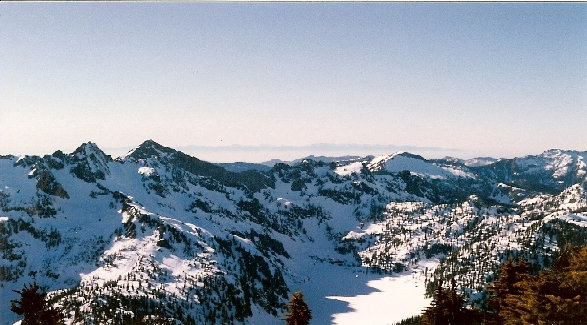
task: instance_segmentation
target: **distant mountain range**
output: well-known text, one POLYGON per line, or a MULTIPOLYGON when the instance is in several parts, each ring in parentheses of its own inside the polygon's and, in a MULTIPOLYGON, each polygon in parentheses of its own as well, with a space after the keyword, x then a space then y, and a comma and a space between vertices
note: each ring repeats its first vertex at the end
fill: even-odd
MULTIPOLYGON (((303 289, 318 324, 329 323, 331 315, 325 294, 340 284, 336 278, 330 283, 318 274, 387 274, 410 271, 423 273, 430 291, 439 278, 454 277, 473 305, 483 300, 481 286, 492 280, 499 264, 511 256, 528 258, 535 267, 548 265, 560 247, 568 243, 587 244, 587 152, 552 149, 537 155, 508 159, 480 158, 465 160, 450 157, 430 160, 403 151, 383 156, 307 157, 289 162, 213 164, 148 140, 121 158, 113 159, 90 141, 68 154, 59 151, 47 156, 0 156, 0 324, 10 324, 18 319, 10 310, 9 302, 24 284, 35 281, 49 290, 55 305, 65 309, 69 323, 129 323, 135 321, 192 324, 278 324, 291 291, 303 289), (421 266, 425 261, 436 261, 435 267, 424 271, 421 266)), ((346 294, 361 294, 350 287, 346 294)))

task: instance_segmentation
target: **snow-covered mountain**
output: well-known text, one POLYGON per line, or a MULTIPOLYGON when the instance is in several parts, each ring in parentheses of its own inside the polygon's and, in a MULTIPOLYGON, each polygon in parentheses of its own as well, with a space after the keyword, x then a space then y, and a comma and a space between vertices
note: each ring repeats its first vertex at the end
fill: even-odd
POLYGON ((524 256, 537 265, 549 264, 557 250, 566 243, 587 244, 587 152, 550 150, 536 156, 469 163, 452 158, 431 160, 408 153, 396 153, 386 156, 341 159, 307 158, 290 164, 278 163, 269 169, 251 164, 221 165, 209 163, 148 140, 121 158, 113 159, 92 143, 83 144, 70 155, 59 151, 47 156, 0 156, 0 325, 18 320, 8 304, 23 284, 35 281, 50 290, 55 303, 66 310, 69 323, 125 323, 136 320, 189 324, 278 323, 290 293, 302 288, 318 324, 331 322, 333 313, 344 309, 344 303, 326 298, 330 295, 354 296, 366 293, 366 283, 341 283, 342 279, 405 272, 420 274, 430 289, 438 277, 455 277, 474 303, 482 297, 479 287, 492 279, 499 263, 510 256, 524 256))

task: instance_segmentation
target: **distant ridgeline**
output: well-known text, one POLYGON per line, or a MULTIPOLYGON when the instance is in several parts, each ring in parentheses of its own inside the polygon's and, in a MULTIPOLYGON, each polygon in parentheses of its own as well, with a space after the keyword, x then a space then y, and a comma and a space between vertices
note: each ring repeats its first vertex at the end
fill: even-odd
POLYGON ((426 271, 428 291, 432 294, 440 279, 455 279, 457 287, 471 305, 483 306, 486 285, 494 280, 500 265, 510 257, 528 259, 531 271, 550 266, 563 246, 587 244, 587 152, 550 150, 538 155, 519 158, 462 160, 451 158, 430 160, 408 153, 334 161, 326 158, 303 159, 290 164, 278 163, 271 167, 248 164, 212 164, 148 140, 122 158, 112 159, 92 143, 85 143, 69 155, 59 151, 47 156, 0 156, 0 290, 4 299, 0 311, 0 325, 18 320, 8 303, 25 284, 35 281, 48 290, 52 304, 62 308, 68 321, 78 323, 182 322, 186 324, 251 322, 256 319, 274 319, 278 323, 296 283, 312 281, 307 272, 318 263, 382 273, 401 272, 427 259, 439 259, 438 267, 426 271))

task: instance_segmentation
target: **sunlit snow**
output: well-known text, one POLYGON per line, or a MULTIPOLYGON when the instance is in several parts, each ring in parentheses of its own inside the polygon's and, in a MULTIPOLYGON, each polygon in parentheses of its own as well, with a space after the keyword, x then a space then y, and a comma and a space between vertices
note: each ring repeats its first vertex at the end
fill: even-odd
POLYGON ((344 176, 349 175, 355 173, 359 173, 360 171, 363 167, 363 163, 361 162, 355 162, 344 166, 338 167, 336 168, 334 172, 339 175, 344 176))
POLYGON ((401 277, 394 278, 390 277, 384 279, 371 281, 367 284, 379 291, 367 295, 363 295, 352 297, 327 297, 329 298, 348 302, 353 311, 334 315, 333 324, 357 324, 361 323, 376 324, 392 324, 406 318, 419 314, 430 302, 422 296, 423 290, 416 290, 420 287, 415 285, 412 282, 401 277))
POLYGON ((138 169, 138 173, 143 175, 147 177, 151 176, 154 172, 155 174, 155 169, 150 167, 139 167, 138 169))
MULTIPOLYGON (((421 270, 417 271, 415 269, 414 273, 406 273, 395 276, 389 276, 370 281, 366 284, 376 290, 372 293, 348 297, 340 296, 331 296, 326 298, 347 302, 352 311, 333 315, 333 324, 345 325, 362 324, 370 324, 374 325, 393 324, 407 318, 420 314, 430 303, 431 299, 425 297, 425 290, 424 275, 421 270)), ((363 275, 356 275, 357 281, 363 275)), ((433 262, 429 262, 430 267, 436 264, 433 262)))

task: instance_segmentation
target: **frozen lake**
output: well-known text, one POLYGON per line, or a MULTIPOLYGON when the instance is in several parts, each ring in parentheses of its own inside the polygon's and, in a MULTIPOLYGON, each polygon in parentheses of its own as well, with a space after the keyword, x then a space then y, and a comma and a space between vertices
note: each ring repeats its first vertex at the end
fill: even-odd
POLYGON ((364 268, 349 268, 317 263, 309 274, 307 279, 298 284, 293 290, 301 290, 312 312, 312 324, 331 324, 348 325, 363 324, 378 325, 393 324, 409 317, 421 314, 424 309, 430 305, 431 299, 425 298, 425 270, 427 266, 429 271, 437 265, 438 261, 428 261, 420 264, 410 271, 392 275, 382 275, 366 273, 364 268))
POLYGON ((425 289, 423 277, 419 278, 418 275, 406 274, 396 276, 384 277, 380 279, 368 281, 367 285, 375 290, 368 294, 348 297, 340 296, 330 296, 326 298, 347 302, 351 311, 342 313, 334 314, 332 323, 341 325, 348 324, 393 324, 411 316, 421 314, 422 310, 429 306, 431 299, 425 298, 425 289))

